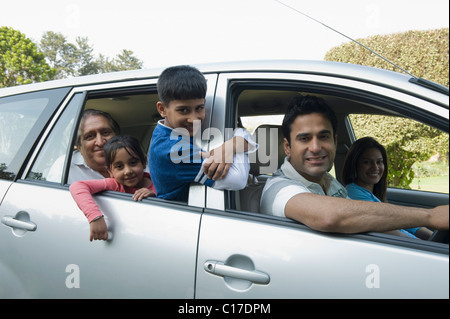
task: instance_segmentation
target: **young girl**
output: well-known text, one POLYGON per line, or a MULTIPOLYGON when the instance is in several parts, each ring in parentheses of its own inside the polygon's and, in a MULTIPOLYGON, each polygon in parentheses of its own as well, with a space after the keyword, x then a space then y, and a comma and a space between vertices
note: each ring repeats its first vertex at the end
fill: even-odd
POLYGON ((104 146, 105 160, 105 165, 111 177, 103 179, 80 181, 74 182, 70 187, 70 191, 78 206, 86 216, 90 224, 90 241, 99 239, 106 240, 108 236, 107 226, 103 218, 103 214, 91 195, 106 190, 133 193, 133 199, 137 201, 150 196, 156 196, 156 192, 149 174, 144 171, 147 161, 146 156, 142 150, 138 141, 134 137, 128 136, 115 136, 108 141, 104 146))
MULTIPOLYGON (((342 179, 344 184, 348 192, 348 196, 352 199, 379 202, 386 202, 387 180, 388 171, 387 156, 385 148, 381 144, 371 137, 364 137, 354 142, 347 154, 344 164, 342 179)), ((426 228, 421 227, 419 228, 411 228, 404 230, 399 230, 403 235, 414 238, 418 237, 424 239, 428 238, 432 232, 426 228)))

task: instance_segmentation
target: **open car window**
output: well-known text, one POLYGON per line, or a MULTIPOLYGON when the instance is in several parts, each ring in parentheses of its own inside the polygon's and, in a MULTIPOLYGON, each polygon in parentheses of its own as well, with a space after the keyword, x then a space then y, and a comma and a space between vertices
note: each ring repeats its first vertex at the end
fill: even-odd
POLYGON ((137 137, 147 155, 153 129, 160 118, 156 108, 157 95, 154 88, 145 88, 129 89, 124 91, 116 89, 74 94, 59 118, 54 125, 27 175, 27 179, 61 183, 64 183, 64 172, 72 155, 77 132, 78 119, 83 109, 96 109, 109 113, 119 125, 121 133, 137 137))
POLYGON ((428 208, 448 203, 448 148, 448 126, 444 123, 436 123, 431 117, 411 112, 411 105, 386 98, 378 100, 376 96, 372 97, 357 91, 352 95, 347 91, 342 93, 331 91, 326 88, 303 89, 300 85, 273 82, 270 86, 268 81, 262 85, 254 85, 246 87, 246 82, 240 86, 235 84, 235 95, 231 95, 235 117, 231 118, 230 125, 241 125, 253 134, 260 147, 257 153, 250 157, 250 173, 248 185, 245 189, 235 192, 228 192, 226 203, 229 210, 255 213, 260 214, 260 199, 265 183, 282 164, 285 156, 283 145, 284 138, 281 127, 285 112, 290 100, 297 95, 314 95, 324 99, 334 111, 338 119, 338 141, 334 165, 330 173, 342 183, 341 173, 346 154, 353 142, 358 138, 369 135, 381 141, 390 152, 391 160, 390 188, 388 188, 387 201, 394 204, 428 208), (393 132, 397 134, 391 140, 387 139, 393 132), (403 184, 396 181, 403 180, 403 184), (400 140, 402 147, 398 146, 400 140))

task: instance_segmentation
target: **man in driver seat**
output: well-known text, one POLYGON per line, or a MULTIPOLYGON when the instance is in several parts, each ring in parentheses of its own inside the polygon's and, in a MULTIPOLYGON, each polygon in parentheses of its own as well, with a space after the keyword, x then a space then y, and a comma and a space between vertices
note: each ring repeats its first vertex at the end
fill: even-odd
POLYGON ((312 96, 296 97, 290 104, 283 121, 284 149, 287 156, 281 167, 267 182, 264 188, 261 199, 261 209, 263 213, 294 219, 316 230, 327 232, 354 233, 373 231, 380 232, 385 232, 398 229, 424 226, 431 229, 448 230, 449 226, 449 205, 429 209, 401 206, 384 203, 378 203, 348 199, 346 190, 337 180, 328 173, 334 162, 337 143, 337 121, 334 113, 323 100, 312 96))

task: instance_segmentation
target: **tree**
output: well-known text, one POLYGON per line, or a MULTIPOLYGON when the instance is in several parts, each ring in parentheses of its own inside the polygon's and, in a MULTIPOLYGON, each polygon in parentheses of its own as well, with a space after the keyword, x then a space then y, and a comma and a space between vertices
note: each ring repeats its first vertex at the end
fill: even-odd
POLYGON ((100 73, 104 73, 122 71, 126 70, 141 69, 143 65, 142 61, 137 58, 133 56, 133 51, 123 49, 121 53, 117 55, 114 59, 110 60, 110 59, 102 55, 100 55, 97 61, 100 73))
POLYGON ((54 71, 45 60, 45 56, 40 52, 35 44, 22 33, 9 27, 0 27, 0 87, 5 87, 49 80, 54 76, 54 71))
POLYGON ((141 69, 143 65, 143 63, 137 57, 133 56, 133 51, 123 49, 122 52, 117 55, 115 60, 115 64, 119 72, 120 71, 124 70, 141 69))
POLYGON ((76 57, 75 55, 76 49, 75 45, 68 43, 66 39, 62 34, 49 31, 43 34, 43 36, 40 42, 39 48, 46 58, 49 64, 55 71, 54 79, 60 79, 75 75, 76 57))
POLYGON ((76 39, 77 47, 76 56, 78 64, 77 67, 78 75, 86 75, 95 74, 99 73, 99 68, 98 61, 95 60, 93 54, 93 49, 88 43, 88 37, 79 37, 76 39))
POLYGON ((87 37, 77 37, 76 44, 69 43, 65 37, 60 33, 56 33, 52 31, 46 31, 41 39, 39 47, 47 59, 50 65, 56 70, 55 79, 60 79, 75 76, 94 74, 99 73, 99 69, 92 53, 94 49, 89 45, 87 37))
POLYGON ((133 56, 133 52, 125 49, 113 59, 110 59, 101 54, 96 60, 93 54, 93 49, 90 45, 87 37, 77 37, 76 44, 69 43, 61 33, 56 33, 48 30, 43 36, 40 43, 40 48, 46 57, 51 66, 56 69, 56 74, 55 78, 64 78, 72 76, 78 76, 101 73, 138 69, 142 68, 143 64, 137 57, 133 56))

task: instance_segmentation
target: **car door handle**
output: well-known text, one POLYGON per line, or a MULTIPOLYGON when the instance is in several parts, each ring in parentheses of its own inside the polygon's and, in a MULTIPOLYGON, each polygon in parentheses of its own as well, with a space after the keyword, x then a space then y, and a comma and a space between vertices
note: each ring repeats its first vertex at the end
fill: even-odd
POLYGON ((17 219, 11 216, 4 216, 1 221, 4 225, 11 227, 14 229, 19 229, 29 231, 35 231, 37 227, 38 226, 34 223, 28 220, 23 220, 17 219))
POLYGON ((222 262, 216 261, 207 261, 204 265, 204 269, 208 272, 219 276, 236 278, 237 279, 247 280, 257 284, 268 284, 270 281, 270 276, 266 273, 255 270, 248 270, 226 265, 222 262))

